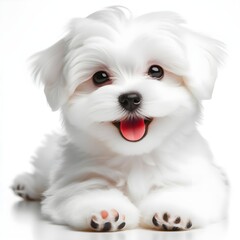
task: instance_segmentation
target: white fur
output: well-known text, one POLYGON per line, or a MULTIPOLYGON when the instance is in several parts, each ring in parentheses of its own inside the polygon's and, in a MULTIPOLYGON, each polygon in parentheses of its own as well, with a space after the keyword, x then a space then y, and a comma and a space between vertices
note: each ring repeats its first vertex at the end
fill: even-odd
MULTIPOLYGON (((69 31, 66 37, 48 49, 41 52, 34 56, 34 74, 45 85, 45 93, 49 104, 53 110, 61 109, 65 130, 63 134, 55 133, 47 137, 46 143, 38 152, 34 163, 35 169, 34 174, 22 175, 15 180, 13 187, 17 194, 29 199, 40 199, 43 195, 42 212, 55 222, 68 225, 79 230, 90 230, 91 216, 98 216, 103 209, 110 212, 113 208, 125 217, 126 229, 135 227, 139 224, 144 227, 153 228, 152 218, 157 213, 159 217, 166 213, 170 214, 172 218, 180 216, 182 230, 191 221, 195 228, 223 219, 226 215, 228 189, 224 175, 212 162, 213 158, 207 144, 198 132, 195 125, 200 116, 201 100, 210 99, 217 74, 217 68, 222 59, 222 44, 214 40, 186 29, 182 24, 182 20, 175 13, 163 12, 148 14, 134 19, 122 9, 118 7, 111 7, 95 13, 86 18, 73 20, 69 26, 69 31), (111 122, 128 117, 128 113, 122 110, 118 100, 119 95, 130 91, 136 91, 142 94, 143 103, 137 115, 152 118, 147 135, 141 141, 135 142, 126 141, 111 122), (112 84, 97 88, 91 81, 92 74, 100 70, 105 70, 111 75, 112 84), (160 81, 153 79, 146 74, 151 64, 157 64, 163 67, 165 72, 164 78, 160 81)), ((112 232, 117 229, 112 220, 112 232)))

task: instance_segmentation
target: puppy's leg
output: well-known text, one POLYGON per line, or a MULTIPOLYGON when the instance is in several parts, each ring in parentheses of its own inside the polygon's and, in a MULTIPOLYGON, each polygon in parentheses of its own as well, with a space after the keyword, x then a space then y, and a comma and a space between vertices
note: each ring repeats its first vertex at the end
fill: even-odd
POLYGON ((117 231, 125 229, 129 229, 137 226, 139 215, 137 208, 119 191, 115 189, 109 189, 111 190, 103 189, 99 190, 95 189, 89 190, 80 190, 79 185, 76 183, 57 190, 50 189, 46 193, 46 198, 43 202, 42 209, 43 214, 47 215, 53 222, 60 224, 64 224, 78 230, 97 231, 117 231))
POLYGON ((43 192, 47 189, 50 173, 53 167, 60 158, 59 154, 62 152, 59 146, 59 141, 61 138, 61 136, 57 134, 53 134, 47 136, 45 140, 44 145, 37 150, 36 155, 33 162, 34 169, 34 173, 25 173, 20 175, 15 178, 11 187, 16 195, 20 196, 26 200, 40 200, 43 192))
POLYGON ((174 187, 156 190, 140 203, 140 208, 142 219, 141 223, 143 227, 159 229, 157 230, 169 231, 188 230, 192 228, 196 228, 208 225, 208 224, 219 221, 226 217, 227 199, 227 187, 224 183, 215 181, 207 177, 210 181, 208 183, 190 186, 174 187))

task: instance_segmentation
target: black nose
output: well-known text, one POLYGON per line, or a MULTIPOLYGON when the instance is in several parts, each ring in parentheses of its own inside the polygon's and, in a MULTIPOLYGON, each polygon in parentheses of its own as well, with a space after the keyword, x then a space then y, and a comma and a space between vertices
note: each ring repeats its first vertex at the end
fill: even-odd
POLYGON ((141 103, 142 97, 139 93, 135 92, 131 92, 127 93, 120 95, 118 99, 120 104, 124 109, 129 111, 131 112, 135 110, 139 107, 141 103))

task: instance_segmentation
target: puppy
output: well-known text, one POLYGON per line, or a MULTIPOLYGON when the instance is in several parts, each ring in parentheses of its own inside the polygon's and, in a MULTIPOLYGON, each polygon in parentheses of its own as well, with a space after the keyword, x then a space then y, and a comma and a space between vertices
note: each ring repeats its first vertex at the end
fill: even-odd
POLYGON ((182 24, 183 22, 175 13, 165 12, 150 13, 133 19, 126 9, 119 7, 110 7, 92 14, 86 18, 73 20, 69 26, 69 31, 64 38, 49 48, 35 55, 33 61, 35 78, 43 83, 47 100, 53 111, 61 110, 64 132, 47 136, 45 144, 38 150, 33 164, 35 168, 34 172, 21 175, 15 179, 12 188, 16 194, 27 200, 41 200, 43 214, 57 224, 64 224, 79 230, 106 231, 115 231, 134 228, 138 226, 163 230, 175 231, 201 227, 225 218, 228 198, 228 187, 226 178, 220 169, 213 164, 213 157, 206 142, 198 132, 196 127, 201 111, 201 100, 210 99, 217 74, 217 69, 224 54, 222 43, 186 29, 182 24))

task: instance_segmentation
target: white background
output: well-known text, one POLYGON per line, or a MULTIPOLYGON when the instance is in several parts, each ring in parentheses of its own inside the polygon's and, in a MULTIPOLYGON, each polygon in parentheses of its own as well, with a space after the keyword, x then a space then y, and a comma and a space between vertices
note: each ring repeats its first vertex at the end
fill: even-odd
POLYGON ((232 239, 237 236, 240 218, 240 195, 239 191, 240 177, 240 138, 240 116, 239 112, 240 94, 240 63, 239 59, 240 53, 240 0, 144 0, 140 1, 120 0, 68 0, 64 1, 10 0, 0 0, 0 239, 7 239, 11 240, 20 239, 28 240, 63 239, 181 239, 232 239), (36 148, 45 134, 59 126, 59 117, 57 112, 52 113, 47 104, 41 88, 36 87, 31 78, 27 60, 34 53, 53 44, 62 36, 68 20, 74 17, 83 17, 108 5, 124 5, 131 9, 136 16, 146 12, 168 10, 179 13, 187 22, 189 27, 218 39, 226 44, 228 56, 219 73, 219 77, 216 83, 212 101, 204 102, 204 116, 200 130, 209 143, 216 157, 217 164, 223 167, 229 176, 231 187, 229 220, 204 229, 178 233, 163 233, 152 231, 135 230, 118 233, 99 234, 75 232, 60 226, 53 225, 41 219, 39 211, 39 204, 22 202, 12 194, 9 188, 12 180, 16 174, 26 171, 31 170, 30 159, 36 148))

